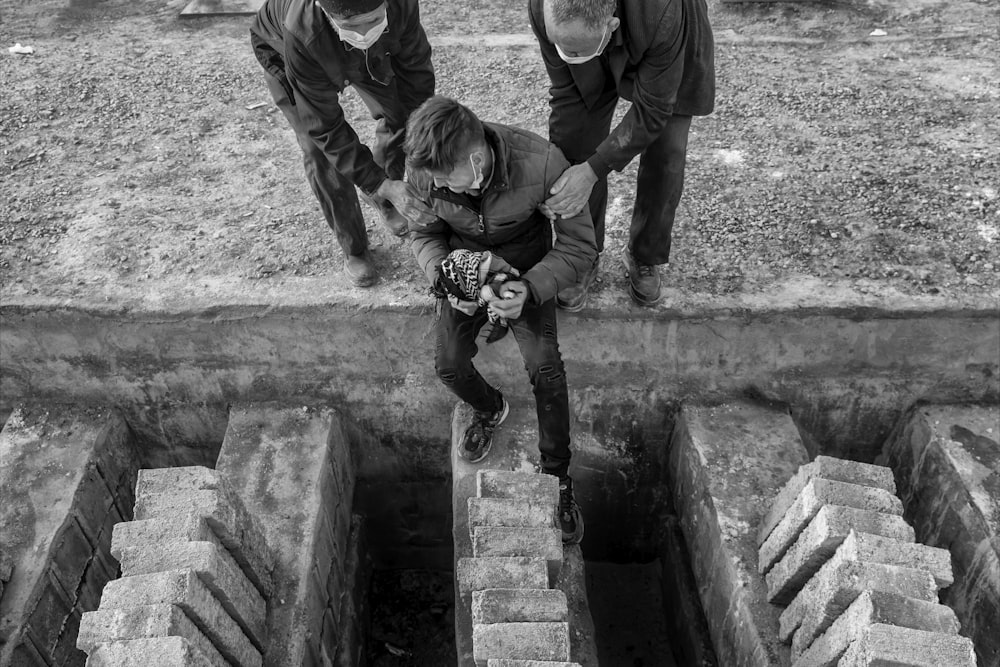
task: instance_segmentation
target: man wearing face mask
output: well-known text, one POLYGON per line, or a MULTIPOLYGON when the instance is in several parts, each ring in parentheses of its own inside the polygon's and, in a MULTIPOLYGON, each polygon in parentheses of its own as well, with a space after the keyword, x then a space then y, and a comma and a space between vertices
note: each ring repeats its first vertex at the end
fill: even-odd
POLYGON ((266 0, 251 25, 251 42, 273 98, 294 130, 303 154, 306 177, 345 256, 345 270, 356 286, 372 286, 377 278, 369 250, 367 234, 355 186, 375 209, 384 224, 396 235, 408 234, 407 219, 421 225, 434 220, 431 212, 404 181, 405 159, 402 150, 406 120, 410 113, 434 92, 435 81, 431 60, 431 49, 419 19, 418 0, 266 0), (371 149, 364 145, 346 119, 338 95, 352 84, 377 122, 375 142, 371 149))
POLYGON ((495 428, 506 418, 509 406, 501 391, 487 383, 471 363, 477 351, 476 337, 490 318, 487 308, 506 321, 521 351, 535 397, 542 471, 560 478, 559 518, 565 543, 576 543, 583 537, 583 518, 575 502, 570 474, 570 421, 566 375, 558 346, 555 296, 558 290, 577 282, 597 258, 593 230, 588 209, 555 220, 555 242, 552 223, 539 209, 552 185, 569 165, 557 147, 533 133, 500 124, 482 123, 470 110, 451 99, 438 96, 430 98, 410 116, 405 147, 411 180, 428 197, 438 221, 414 232, 411 243, 415 256, 439 296, 446 295, 442 265, 453 250, 489 251, 515 268, 517 277, 500 285, 500 294, 489 293, 487 307, 453 298, 441 306, 436 329, 436 370, 441 382, 475 410, 472 423, 467 426, 458 454, 474 464, 488 455, 495 428))
MULTIPOLYGON (((573 164, 554 185, 545 206, 551 216, 573 215, 584 205, 591 210, 599 252, 603 250, 608 172, 622 170, 636 155, 640 156, 635 201, 624 260, 629 276, 629 294, 638 305, 651 306, 660 301, 661 289, 657 265, 668 263, 675 214, 682 191, 691 116, 710 114, 715 104, 714 45, 705 0, 529 0, 530 19, 551 81, 549 137, 573 164), (633 103, 617 127, 611 130, 611 122, 619 97, 633 103)), ((558 304, 569 311, 582 309, 598 267, 596 263, 579 284, 559 293, 558 304)))

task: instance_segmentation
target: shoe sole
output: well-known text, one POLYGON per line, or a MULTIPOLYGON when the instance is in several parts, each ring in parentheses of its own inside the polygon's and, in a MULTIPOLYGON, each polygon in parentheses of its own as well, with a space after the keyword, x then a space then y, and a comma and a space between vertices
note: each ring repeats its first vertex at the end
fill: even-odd
POLYGON ((627 247, 622 256, 624 268, 629 281, 628 290, 630 296, 637 305, 644 307, 651 307, 656 305, 662 298, 662 294, 659 294, 654 300, 648 300, 638 295, 633 288, 631 281, 631 272, 628 257, 627 247))
POLYGON ((562 310, 573 313, 578 312, 584 309, 586 305, 587 300, 586 296, 579 304, 575 305, 567 305, 562 302, 557 298, 556 303, 557 307, 562 310))
MULTIPOLYGON (((487 457, 492 448, 494 438, 492 436, 489 443, 480 456, 474 459, 465 459, 468 463, 473 464, 479 463, 487 457)), ((497 423, 493 428, 496 429, 505 421, 509 413, 509 403, 503 398, 503 408, 502 413, 497 423)))
POLYGON ((562 541, 564 545, 571 545, 578 544, 583 540, 585 529, 585 524, 582 513, 581 511, 578 515, 578 519, 577 532, 568 538, 564 536, 562 541))

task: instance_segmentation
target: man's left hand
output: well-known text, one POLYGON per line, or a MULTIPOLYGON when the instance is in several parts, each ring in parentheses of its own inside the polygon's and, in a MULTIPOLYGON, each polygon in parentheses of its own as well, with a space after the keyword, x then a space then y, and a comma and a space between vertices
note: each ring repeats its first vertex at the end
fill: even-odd
POLYGON ((553 196, 547 199, 544 203, 543 207, 553 214, 565 218, 572 217, 578 214, 588 202, 589 197, 594 185, 598 180, 596 175, 588 163, 584 162, 567 168, 554 184, 550 191, 553 196))
POLYGON ((530 294, 528 286, 523 281, 509 281, 500 288, 500 298, 495 298, 488 300, 488 307, 497 314, 510 320, 514 320, 520 317, 524 305, 530 294))

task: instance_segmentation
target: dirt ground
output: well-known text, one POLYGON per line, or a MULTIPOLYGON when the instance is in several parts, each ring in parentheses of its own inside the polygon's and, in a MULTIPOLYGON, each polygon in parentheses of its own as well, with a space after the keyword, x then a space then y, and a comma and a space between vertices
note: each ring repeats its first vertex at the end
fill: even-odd
MULTIPOLYGON (((935 295, 934 302, 996 296, 1000 281, 996 241, 1000 227, 1000 77, 999 18, 995 0, 906 0, 845 3, 723 3, 711 0, 710 9, 717 40, 718 100, 715 114, 694 122, 685 194, 675 231, 673 261, 662 273, 670 287, 689 295, 765 296, 779 285, 833 285, 849 294, 935 295)), ((129 0, 4 0, 0 7, 0 298, 5 303, 103 304, 128 308, 182 307, 186 300, 262 302, 292 293, 320 302, 354 291, 342 275, 340 254, 304 179, 294 135, 271 103, 247 40, 248 17, 180 19, 185 0, 158 3, 129 0), (32 55, 8 54, 15 42, 35 48, 32 55)), ((524 2, 424 0, 423 21, 434 47, 438 92, 457 97, 486 118, 546 132, 547 79, 527 24, 524 2)), ((380 303, 423 299, 424 285, 406 246, 369 223, 381 283, 359 298, 380 303)), ((623 296, 620 251, 626 240, 635 173, 635 164, 612 176, 607 246, 598 290, 623 296)), ((345 95, 348 116, 364 139, 372 136, 372 123, 358 97, 345 95)))

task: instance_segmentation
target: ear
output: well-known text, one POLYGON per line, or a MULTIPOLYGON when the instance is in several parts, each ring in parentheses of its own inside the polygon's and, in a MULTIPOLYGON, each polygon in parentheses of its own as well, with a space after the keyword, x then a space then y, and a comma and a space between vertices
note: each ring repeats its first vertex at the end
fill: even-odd
POLYGON ((481 171, 485 163, 485 155, 482 150, 478 150, 470 153, 470 159, 481 171))
POLYGON ((619 27, 621 22, 619 18, 613 15, 609 21, 608 25, 612 33, 619 27))

